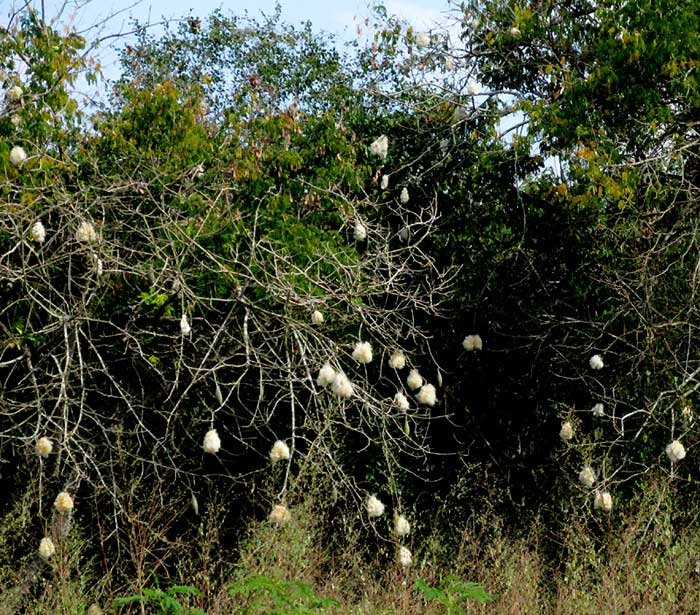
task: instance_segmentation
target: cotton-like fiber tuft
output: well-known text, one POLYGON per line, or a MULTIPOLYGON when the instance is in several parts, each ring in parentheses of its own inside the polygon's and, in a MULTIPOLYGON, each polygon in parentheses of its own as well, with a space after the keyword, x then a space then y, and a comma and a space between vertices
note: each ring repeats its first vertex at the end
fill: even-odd
POLYGON ((93 224, 87 221, 82 221, 78 227, 76 234, 76 238, 78 242, 85 243, 93 243, 97 242, 98 238, 95 228, 93 224))
POLYGON ((367 364, 371 362, 373 358, 373 354, 370 342, 363 342, 361 341, 356 343, 352 356, 358 363, 367 364))
POLYGON ((368 497, 366 504, 366 509, 369 517, 374 518, 381 516, 384 512, 385 506, 374 494, 368 497))
POLYGON ((277 440, 274 444, 269 454, 270 458, 273 463, 284 460, 288 460, 290 457, 290 450, 287 444, 283 441, 277 440))
POLYGON ((181 334, 184 336, 188 336, 191 332, 191 327, 188 321, 187 316, 187 315, 183 313, 180 322, 180 326, 181 334))
POLYGON ((404 515, 396 513, 394 515, 394 531, 397 536, 402 537, 407 536, 410 532, 410 524, 404 515))
POLYGON ((14 146, 11 150, 9 156, 10 161, 13 165, 18 166, 22 164, 27 159, 27 155, 24 149, 20 146, 14 146))
POLYGON ((589 360, 589 364, 591 368, 595 370, 599 370, 604 367, 604 363, 602 357, 598 354, 594 354, 589 360))
POLYGON ((205 452, 209 454, 217 454, 221 447, 221 442, 220 438, 216 429, 210 429, 205 435, 203 442, 203 447, 205 452))
POLYGON ((606 492, 596 492, 594 499, 594 509, 599 510, 606 512, 610 512, 612 508, 613 504, 612 497, 609 492, 605 491, 606 492))
POLYGON ((408 386, 412 391, 421 387, 423 383, 423 379, 417 369, 412 369, 409 373, 406 381, 408 386))
POLYGON ((480 351, 483 347, 483 343, 480 335, 476 334, 472 334, 465 337, 462 343, 463 347, 466 351, 480 351))
POLYGON ((352 397, 353 392, 353 388, 352 384, 348 378, 343 372, 339 372, 332 383, 331 388, 332 392, 339 397, 346 399, 352 397))
POLYGON ((317 379, 317 384, 322 387, 326 387, 331 384, 335 381, 337 377, 337 373, 329 363, 325 363, 319 371, 317 379))
POLYGON ((572 439, 574 435, 573 428, 570 422, 567 421, 562 424, 559 434, 560 438, 565 441, 568 441, 572 439))
POLYGON ((436 390, 434 385, 426 383, 420 389, 416 395, 417 402, 430 406, 434 406, 436 402, 436 390))
POLYGON ((677 463, 685 458, 686 452, 684 446, 677 440, 675 440, 667 446, 665 450, 668 457, 672 463, 677 463))
POLYGON ((427 47, 430 43, 430 35, 426 32, 419 32, 416 36, 416 46, 420 49, 427 47))
POLYGON ((391 356, 389 360, 389 366, 394 369, 399 370, 403 369, 406 364, 406 358, 402 351, 395 351, 391 356))
POLYGON ((402 567, 407 568, 411 566, 413 562, 412 555, 411 551, 405 546, 400 546, 398 554, 398 562, 402 567))
POLYGON ((69 493, 64 491, 59 493, 56 498, 54 502, 54 506, 59 513, 68 513, 72 511, 74 507, 74 503, 72 498, 69 493))
POLYGON ((388 152, 388 138, 385 134, 376 139, 370 146, 370 153, 373 155, 385 160, 387 156, 388 152))
POLYGON ((45 561, 47 561, 55 554, 56 550, 55 546, 51 538, 45 537, 41 539, 39 547, 39 554, 41 558, 45 561))
POLYGON ((33 240, 39 243, 43 243, 46 238, 46 229, 41 221, 37 221, 32 225, 30 233, 33 240))
POLYGON ((397 392, 394 397, 394 404, 400 411, 406 412, 410 407, 409 401, 405 395, 401 392, 397 392))
POLYGON ((37 440, 35 447, 36 454, 41 457, 46 458, 50 455, 53 450, 53 444, 51 440, 47 437, 42 437, 37 440))

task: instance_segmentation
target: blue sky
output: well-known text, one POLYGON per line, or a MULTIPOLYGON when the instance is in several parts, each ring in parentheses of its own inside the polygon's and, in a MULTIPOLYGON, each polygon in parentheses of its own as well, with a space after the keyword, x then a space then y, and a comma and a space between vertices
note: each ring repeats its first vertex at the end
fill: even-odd
MULTIPOLYGON (((274 11, 276 0, 236 0, 232 2, 224 2, 216 0, 143 0, 139 2, 124 0, 116 1, 94 0, 88 4, 83 0, 79 9, 83 14, 81 21, 86 24, 91 19, 107 16, 112 13, 121 12, 118 22, 128 23, 129 16, 134 16, 142 20, 157 20, 164 16, 169 18, 185 15, 191 12, 203 16, 221 7, 224 11, 241 14, 247 11, 252 14, 263 12, 270 13, 274 11)), ((340 34, 345 29, 354 30, 353 19, 358 16, 368 15, 368 0, 291 0, 287 2, 280 2, 285 20, 294 23, 309 20, 318 28, 340 34)), ((412 22, 415 26, 423 28, 427 27, 447 10, 448 0, 385 0, 384 4, 390 12, 398 14, 412 22)), ((68 4, 75 5, 74 0, 68 4)))

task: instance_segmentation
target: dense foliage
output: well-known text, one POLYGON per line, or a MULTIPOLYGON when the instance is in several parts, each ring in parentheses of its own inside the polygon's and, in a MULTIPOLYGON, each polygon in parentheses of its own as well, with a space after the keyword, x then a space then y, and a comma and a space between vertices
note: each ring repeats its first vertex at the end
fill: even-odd
MULTIPOLYGON (((96 78, 83 36, 44 23, 29 5, 12 16, 0 39, 3 103, 0 113, 0 322, 2 329, 0 412, 0 516, 23 529, 11 541, 34 575, 40 569, 36 545, 50 536, 67 559, 73 514, 52 507, 59 491, 76 498, 75 525, 107 583, 141 593, 153 573, 176 577, 179 559, 190 555, 187 573, 206 566, 210 553, 190 554, 205 517, 220 528, 222 545, 236 545, 250 517, 285 524, 312 494, 324 519, 367 536, 385 561, 395 550, 404 568, 412 555, 390 531, 389 513, 410 515, 424 534, 435 523, 448 529, 495 508, 515 526, 541 513, 555 528, 617 510, 651 476, 668 476, 673 486, 693 485, 695 467, 681 458, 692 455, 697 431, 698 357, 698 138, 695 122, 699 105, 697 11, 691 2, 520 2, 492 0, 455 7, 453 28, 420 33, 379 6, 368 42, 345 56, 310 28, 285 26, 277 15, 258 21, 215 14, 204 20, 189 16, 154 38, 143 25, 121 55, 122 71, 105 106, 87 112, 70 94, 81 70, 96 78)), ((678 489, 689 502, 693 489, 678 489)))

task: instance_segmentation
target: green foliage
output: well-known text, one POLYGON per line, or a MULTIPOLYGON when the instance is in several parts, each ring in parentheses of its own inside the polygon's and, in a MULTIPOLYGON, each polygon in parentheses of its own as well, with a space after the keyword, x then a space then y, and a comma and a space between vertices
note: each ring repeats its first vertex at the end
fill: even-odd
POLYGON ((467 399, 490 455, 501 456, 510 476, 519 476, 508 489, 517 503, 542 496, 556 500, 583 496, 574 478, 584 463, 594 464, 603 485, 626 490, 655 464, 667 465, 662 451, 672 439, 697 439, 692 423, 697 364, 690 347, 698 342, 694 259, 688 259, 697 244, 697 175, 680 169, 697 166, 697 155, 683 152, 698 149, 692 118, 697 115, 697 12, 690 2, 537 3, 496 0, 461 5, 462 42, 455 51, 484 94, 473 101, 478 110, 490 104, 510 122, 521 122, 520 134, 474 159, 471 167, 477 170, 460 203, 450 209, 450 230, 442 237, 445 248, 470 265, 460 281, 458 312, 473 320, 473 330, 488 326, 490 352, 477 363, 470 358, 458 399, 467 399), (562 417, 577 416, 579 430, 571 448, 561 450, 555 436, 562 417), (586 359, 598 351, 609 359, 599 375, 587 370, 586 359), (605 418, 592 417, 590 410, 597 401, 605 404, 605 418), (500 149, 502 184, 491 170, 500 149), (522 482, 526 474, 537 480, 522 482))
POLYGON ((183 606, 178 599, 178 596, 202 596, 201 592, 192 586, 183 585, 179 586, 172 586, 166 591, 159 588, 145 588, 143 594, 117 598, 114 602, 114 607, 118 608, 130 605, 130 604, 139 603, 146 605, 148 614, 151 615, 206 615, 203 610, 196 608, 191 608, 183 606))
POLYGON ((246 577, 229 585, 229 591, 237 603, 242 603, 241 615, 260 615, 264 614, 279 615, 310 615, 327 612, 339 606, 339 602, 333 599, 317 596, 312 587, 306 583, 291 581, 283 581, 260 575, 246 577))
MULTIPOLYGON (((22 94, 18 101, 4 101, 7 106, 0 122, 0 137, 25 146, 28 155, 50 153, 55 159, 68 158, 75 149, 75 144, 80 135, 79 126, 83 115, 73 94, 73 87, 79 74, 88 67, 85 51, 86 39, 72 29, 63 33, 43 22, 35 10, 30 5, 24 10, 13 13, 13 18, 0 33, 0 84, 5 92, 12 87, 21 86, 22 94), (18 122, 15 128, 11 119, 18 122)), ((6 153, 2 147, 0 167, 10 171, 6 153)), ((90 75, 99 74, 99 67, 92 65, 90 75)))
MULTIPOLYGON (((414 27, 377 6, 367 48, 343 56, 308 25, 293 29, 276 15, 258 20, 224 16, 182 19, 155 38, 143 24, 121 57, 123 73, 87 129, 72 88, 88 65, 84 52, 94 43, 74 31, 43 23, 29 4, 17 12, 0 38, 2 88, 21 87, 21 96, 4 98, 0 120, 0 324, 1 330, 0 455, 9 468, 31 468, 0 478, 11 489, 29 481, 45 532, 50 489, 86 490, 104 562, 120 561, 128 540, 140 584, 150 563, 173 570, 179 531, 188 527, 189 496, 238 491, 244 506, 261 514, 255 488, 274 476, 274 499, 294 509, 305 492, 308 467, 340 478, 357 503, 371 490, 392 495, 395 510, 436 506, 456 485, 471 497, 452 497, 451 518, 467 522, 476 507, 505 509, 512 526, 529 523, 527 512, 541 510, 553 528, 565 528, 572 515, 602 531, 590 514, 591 492, 575 483, 583 463, 595 466, 599 488, 614 492, 614 523, 642 478, 660 465, 690 501, 698 469, 690 463, 669 465, 663 448, 680 438, 691 452, 697 441, 699 311, 697 306, 700 167, 695 123, 700 105, 698 19, 695 3, 475 0, 459 7, 460 40, 436 28, 419 48, 414 27), (391 398, 405 389, 405 374, 386 368, 386 357, 401 348, 426 379, 440 384, 435 408, 411 400, 409 412, 398 414, 391 398), (346 400, 316 382, 319 367, 327 361, 348 374, 356 388, 346 400), (269 444, 279 437, 292 443, 292 457, 268 473, 269 444), (224 443, 218 455, 202 455, 201 436, 215 426, 224 443), (376 358, 361 366, 350 355, 358 339, 371 341, 376 358), (31 451, 34 439, 46 432, 57 452, 40 461, 31 451), (466 352, 459 341, 472 332, 484 337, 483 352, 466 352), (564 418, 575 423, 575 438, 564 446, 556 435, 564 418), (369 145, 381 134, 390 144, 386 160, 372 154, 369 145), (25 164, 11 165, 8 152, 17 144, 28 150, 25 164), (593 372, 587 361, 594 352, 604 355, 605 369, 593 372), (97 240, 80 238, 78 227, 91 223, 97 240), (47 232, 40 240, 32 230, 39 220, 47 232), (324 316, 322 326, 309 320, 317 308, 324 316), (472 78, 482 93, 463 90, 472 78), (600 401, 604 417, 589 410, 600 401), (352 234, 361 222, 367 237, 352 234)), ((233 584, 231 594, 249 601, 249 612, 312 612, 334 608, 306 585, 257 576, 233 584)), ((437 609, 459 613, 463 599, 487 599, 481 587, 450 578, 443 588, 415 585, 437 609)), ((178 587, 124 598, 169 613, 181 609, 178 587)))
MULTIPOLYGON (((415 586, 422 594, 425 601, 431 605, 439 605, 440 613, 447 615, 468 615, 468 611, 460 605, 470 600, 474 600, 481 603, 485 603, 494 599, 490 596, 479 583, 466 582, 455 576, 447 577, 439 588, 428 585, 424 580, 419 578, 415 580, 415 586)), ((437 615, 439 612, 431 612, 426 615, 437 615)))
POLYGON ((545 143, 558 150, 575 145, 577 141, 617 139, 631 153, 647 147, 658 137, 653 128, 687 116, 684 104, 696 105, 698 88, 691 69, 698 58, 698 43, 692 33, 696 31, 697 17, 692 2, 651 2, 631 3, 616 1, 597 6, 584 1, 570 2, 565 8, 553 3, 524 3, 497 0, 472 4, 467 10, 482 17, 474 38, 481 79, 497 88, 515 88, 526 102, 524 108, 532 113, 533 131, 541 135, 545 143), (519 37, 508 34, 513 26, 520 30, 519 37), (645 125, 639 130, 639 121, 645 125))
MULTIPOLYGON (((210 151, 210 142, 207 134, 199 119, 201 113, 200 102, 195 95, 180 92, 170 80, 156 85, 151 90, 130 88, 123 88, 122 113, 109 119, 106 117, 97 119, 95 125, 103 131, 104 143, 100 145, 105 154, 112 152, 120 157, 165 155, 180 167, 193 164, 205 159, 210 151)), ((158 160, 164 162, 164 157, 158 160)))
POLYGON ((150 35, 146 26, 136 23, 137 44, 125 47, 121 58, 124 71, 121 84, 136 83, 147 90, 166 80, 172 80, 178 89, 201 88, 205 96, 209 116, 219 120, 224 116, 241 114, 249 119, 262 113, 283 112, 294 100, 303 112, 322 113, 340 105, 350 108, 352 100, 359 96, 346 69, 346 62, 331 44, 333 39, 314 33, 309 22, 299 29, 281 22, 281 9, 279 5, 274 14, 259 19, 226 15, 219 9, 203 20, 192 18, 180 20, 175 27, 166 24, 164 33, 157 39, 150 35))

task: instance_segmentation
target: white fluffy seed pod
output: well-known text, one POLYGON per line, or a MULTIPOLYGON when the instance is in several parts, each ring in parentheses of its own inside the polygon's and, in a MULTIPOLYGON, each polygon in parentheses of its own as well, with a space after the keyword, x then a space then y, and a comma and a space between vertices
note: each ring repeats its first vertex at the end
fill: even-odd
POLYGON ((426 32, 420 32, 416 34, 416 46, 420 49, 427 47, 430 43, 430 35, 426 32))
POLYGON ((403 187, 400 194, 400 203, 403 204, 407 204, 409 201, 409 193, 407 189, 407 187, 403 187))
POLYGON ((388 152, 388 137, 385 135, 383 135, 370 144, 370 152, 371 154, 380 158, 383 160, 386 159, 388 152))
POLYGON ((430 406, 434 406, 436 402, 436 390, 434 385, 426 383, 420 389, 416 395, 417 402, 430 406))
POLYGON ((78 242, 85 243, 93 243, 97 242, 98 238, 95 228, 93 224, 87 221, 82 221, 79 226, 76 232, 76 238, 78 242))
POLYGON ((613 504, 612 498, 610 492, 604 491, 606 492, 596 492, 594 499, 594 509, 599 510, 606 512, 610 512, 612 508, 613 504))
POLYGON ((288 508, 283 505, 279 504, 275 505, 269 515, 269 520, 273 523, 279 525, 283 525, 288 523, 291 519, 291 514, 288 508))
POLYGON ((23 90, 20 86, 16 85, 7 90, 6 97, 9 102, 17 102, 22 98, 23 94, 23 90))
POLYGON ((596 478, 595 474, 592 468, 587 465, 582 470, 579 474, 578 479, 581 484, 587 488, 591 488, 595 482, 596 478))
POLYGON ((319 371, 317 381, 318 386, 325 387, 329 385, 333 384, 337 377, 337 373, 329 363, 325 363, 319 371))
POLYGON ((39 243, 43 243, 46 238, 46 229, 41 221, 37 221, 32 225, 31 229, 30 234, 33 240, 39 243))
POLYGON ((474 96, 478 95, 479 91, 478 83, 475 80, 471 79, 468 82, 467 88, 467 92, 470 96, 474 96))
POLYGON ((370 495, 366 502, 366 509, 369 517, 374 518, 380 517, 384 513, 385 509, 385 505, 374 495, 370 495))
POLYGON ((591 368, 595 370, 599 370, 604 367, 604 363, 602 357, 598 354, 594 354, 589 360, 589 364, 591 368))
POLYGON ((73 510, 74 506, 73 500, 69 493, 65 492, 60 492, 57 496, 54 502, 54 506, 59 513, 68 513, 73 510))
POLYGON ((311 315, 311 321, 313 325, 321 325, 324 321, 324 317, 323 313, 318 310, 314 310, 311 315))
POLYGON ((55 554, 56 550, 54 543, 50 537, 45 537, 41 539, 39 547, 39 554, 41 558, 45 561, 47 561, 55 554))
POLYGON ((180 322, 180 326, 181 334, 184 336, 188 336, 191 332, 191 327, 188 321, 187 316, 187 315, 183 313, 180 322))
POLYGON ((510 35, 514 38, 518 38, 519 37, 521 33, 520 29, 515 26, 512 26, 509 31, 510 35))
POLYGON ((676 463, 684 459, 686 455, 685 447, 677 440, 675 440, 667 446, 665 450, 666 454, 672 463, 676 463))
POLYGON ((354 237, 356 241, 361 242, 366 240, 367 236, 367 229, 360 221, 356 221, 354 228, 354 237))
POLYGON ((20 125, 22 120, 20 116, 16 114, 15 114, 11 117, 11 121, 12 125, 16 128, 20 125))
POLYGON ((572 439, 574 435, 573 428, 570 422, 567 421, 562 424, 559 434, 560 438, 565 441, 568 441, 572 439))
POLYGON ((52 452, 53 448, 53 444, 51 440, 47 437, 42 437, 37 440, 35 447, 35 451, 37 455, 43 458, 47 458, 52 452))
POLYGON ((423 379, 418 370, 413 368, 409 373, 406 382, 409 388, 413 390, 420 388, 423 384, 423 379))
POLYGON ((380 188, 381 190, 385 190, 388 188, 389 184, 389 176, 387 175, 383 175, 381 179, 380 188))
POLYGON ((401 566, 405 568, 410 567, 413 563, 411 550, 404 546, 400 546, 398 553, 398 561, 401 566))
POLYGON ((462 343, 463 347, 466 351, 480 351, 483 347, 483 343, 480 335, 476 334, 472 334, 465 337, 462 343))
POLYGON ((348 377, 342 372, 337 373, 335 378, 331 385, 332 392, 339 397, 347 399, 353 396, 353 387, 348 377))
POLYGON ((406 358, 403 352, 397 351, 390 356, 389 361, 389 366, 393 369, 400 370, 404 368, 406 364, 406 358))
POLYGON ((270 458, 273 463, 280 461, 287 460, 290 458, 290 450, 288 446, 285 442, 281 440, 277 440, 273 445, 271 450, 269 454, 270 458))
POLYGON ((454 69, 455 65, 454 60, 451 56, 447 56, 444 60, 444 67, 446 71, 451 71, 454 69))
POLYGON ((203 442, 203 448, 206 453, 211 454, 217 454, 221 447, 221 442, 220 438, 216 429, 211 429, 205 434, 203 442))
POLYGON ((9 156, 10 162, 16 166, 20 165, 27 159, 27 155, 24 149, 20 146, 14 146, 11 150, 9 156))
POLYGON ((410 532, 410 524, 404 515, 399 514, 395 512, 394 515, 394 531, 397 536, 402 537, 407 536, 410 532))
POLYGON ((371 362, 373 358, 373 354, 370 342, 363 342, 361 341, 356 343, 353 351, 352 356, 358 363, 367 364, 371 362))
POLYGON ((604 407, 605 406, 601 403, 596 403, 592 408, 591 410, 592 414, 596 417, 601 417, 605 416, 604 407))
POLYGON ((393 402, 396 407, 400 410, 406 412, 410 408, 410 404, 406 396, 401 392, 397 392, 394 397, 393 402))

